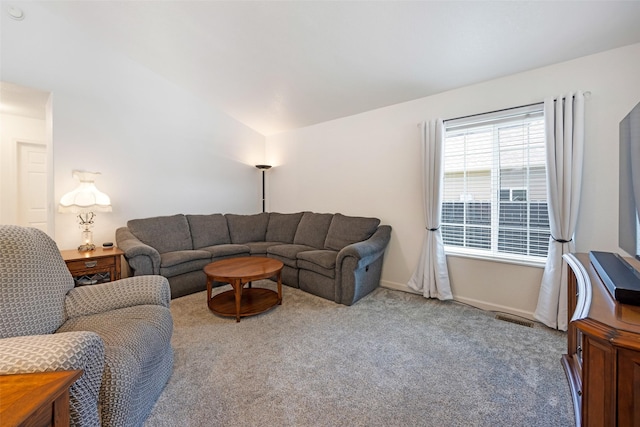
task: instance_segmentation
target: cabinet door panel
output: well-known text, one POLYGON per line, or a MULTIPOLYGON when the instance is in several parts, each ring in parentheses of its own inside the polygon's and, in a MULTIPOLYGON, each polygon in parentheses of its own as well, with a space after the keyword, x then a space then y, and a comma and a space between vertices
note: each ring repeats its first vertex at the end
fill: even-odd
POLYGON ((584 426, 616 426, 616 420, 614 383, 615 379, 615 350, 606 342, 584 335, 583 377, 582 418, 584 426))
POLYGON ((620 425, 631 426, 640 426, 640 353, 624 349, 618 350, 618 419, 620 425))

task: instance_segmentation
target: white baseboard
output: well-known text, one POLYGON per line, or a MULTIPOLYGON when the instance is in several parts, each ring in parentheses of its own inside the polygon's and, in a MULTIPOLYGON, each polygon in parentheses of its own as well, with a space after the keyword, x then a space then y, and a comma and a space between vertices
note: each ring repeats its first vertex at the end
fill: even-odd
POLYGON ((537 321, 534 317, 532 312, 492 303, 475 299, 457 296, 453 295, 455 300, 487 311, 505 313, 525 318, 533 321, 537 321))
MULTIPOLYGON (((532 312, 527 311, 475 299, 457 295, 454 294, 454 300, 487 311, 505 313, 521 317, 535 321, 535 319, 532 312)), ((382 280, 380 284, 385 288, 406 292, 420 295, 421 293, 410 288, 405 284, 382 280)))
POLYGON ((380 284, 381 286, 386 288, 405 292, 417 294, 421 294, 421 293, 414 290, 409 287, 405 284, 394 282, 389 281, 381 280, 380 284))

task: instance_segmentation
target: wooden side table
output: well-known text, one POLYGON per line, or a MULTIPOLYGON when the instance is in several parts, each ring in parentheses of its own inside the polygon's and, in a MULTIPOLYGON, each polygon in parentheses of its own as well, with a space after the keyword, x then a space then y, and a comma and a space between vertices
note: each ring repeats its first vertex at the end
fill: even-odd
POLYGON ((0 421, 3 426, 69 426, 70 421, 69 410, 69 387, 83 374, 83 370, 73 370, 71 371, 62 371, 22 374, 0 375, 0 421))
POLYGON ((107 248, 99 247, 92 251, 82 252, 75 250, 65 250, 61 251, 62 256, 65 261, 70 272, 74 279, 77 286, 102 283, 121 279, 121 256, 125 253, 117 247, 107 248))

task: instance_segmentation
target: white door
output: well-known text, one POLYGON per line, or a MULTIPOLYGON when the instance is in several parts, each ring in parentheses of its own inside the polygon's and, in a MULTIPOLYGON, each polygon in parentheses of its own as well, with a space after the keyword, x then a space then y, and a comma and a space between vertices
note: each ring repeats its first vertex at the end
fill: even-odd
POLYGON ((38 228, 46 232, 48 231, 47 227, 48 209, 47 203, 48 199, 47 194, 47 150, 44 144, 18 142, 18 209, 17 216, 19 225, 38 228))

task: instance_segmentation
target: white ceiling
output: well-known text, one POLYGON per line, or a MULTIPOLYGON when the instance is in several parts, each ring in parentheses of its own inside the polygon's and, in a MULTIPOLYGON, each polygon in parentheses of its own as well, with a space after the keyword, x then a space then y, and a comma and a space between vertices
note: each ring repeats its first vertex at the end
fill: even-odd
POLYGON ((635 43, 640 42, 640 1, 405 1, 202 1, 42 1, 44 6, 78 26, 82 32, 122 52, 173 82, 206 99, 213 105, 262 134, 268 135, 427 96, 451 89, 635 43))

